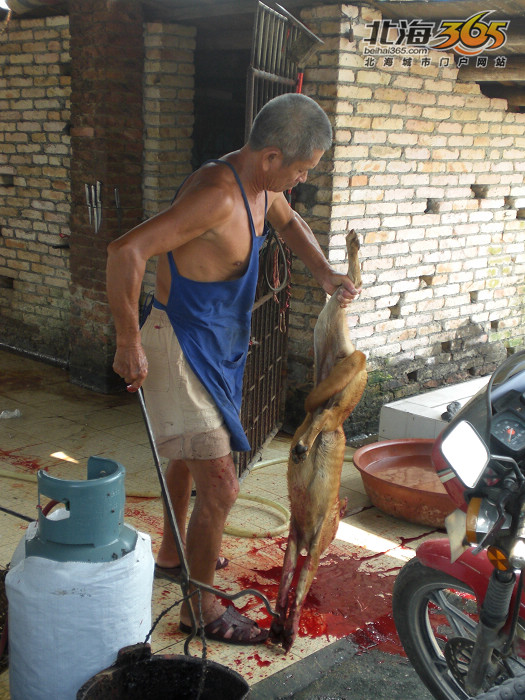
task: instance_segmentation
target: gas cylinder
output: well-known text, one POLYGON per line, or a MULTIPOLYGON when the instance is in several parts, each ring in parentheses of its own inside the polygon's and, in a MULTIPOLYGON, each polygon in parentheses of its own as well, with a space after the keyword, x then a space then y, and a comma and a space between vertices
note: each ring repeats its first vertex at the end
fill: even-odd
POLYGON ((96 673, 115 662, 119 649, 145 640, 151 626, 151 603, 154 565, 149 536, 124 523, 125 490, 124 485, 125 468, 117 462, 99 457, 90 457, 87 466, 87 479, 75 481, 56 478, 41 470, 37 473, 39 514, 36 522, 31 523, 15 552, 5 582, 8 601, 9 667, 11 700, 75 700, 78 689, 96 673), (45 515, 41 505, 43 495, 63 506, 45 515))

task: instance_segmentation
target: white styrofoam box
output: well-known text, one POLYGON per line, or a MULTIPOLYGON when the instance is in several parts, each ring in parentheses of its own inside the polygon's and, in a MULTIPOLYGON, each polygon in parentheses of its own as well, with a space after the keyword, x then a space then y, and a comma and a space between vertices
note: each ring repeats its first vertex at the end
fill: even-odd
POLYGON ((473 379, 463 383, 451 385, 383 405, 380 414, 379 439, 422 438, 436 438, 447 424, 441 417, 451 402, 457 401, 463 406, 473 396, 488 383, 490 376, 473 379))

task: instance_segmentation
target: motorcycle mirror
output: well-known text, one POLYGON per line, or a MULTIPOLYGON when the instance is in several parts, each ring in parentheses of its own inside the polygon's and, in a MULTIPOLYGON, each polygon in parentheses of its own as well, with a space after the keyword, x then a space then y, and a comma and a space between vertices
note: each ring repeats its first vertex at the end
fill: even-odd
POLYGON ((441 443, 441 452, 448 463, 466 488, 471 488, 475 487, 483 473, 490 459, 490 454, 485 444, 473 426, 468 421, 460 421, 450 430, 441 443))

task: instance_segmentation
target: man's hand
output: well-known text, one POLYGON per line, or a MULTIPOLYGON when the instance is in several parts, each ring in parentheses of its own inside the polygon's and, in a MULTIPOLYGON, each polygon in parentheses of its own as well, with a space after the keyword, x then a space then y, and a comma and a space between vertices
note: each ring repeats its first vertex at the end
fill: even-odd
POLYGON ((114 371, 123 378, 128 386, 128 391, 135 391, 139 389, 147 375, 148 369, 148 362, 144 351, 141 344, 131 345, 117 346, 113 366, 114 371))
POLYGON ((337 293, 340 306, 344 308, 346 307, 361 293, 362 289, 356 287, 347 275, 333 271, 331 271, 321 285, 325 292, 331 295, 337 293))

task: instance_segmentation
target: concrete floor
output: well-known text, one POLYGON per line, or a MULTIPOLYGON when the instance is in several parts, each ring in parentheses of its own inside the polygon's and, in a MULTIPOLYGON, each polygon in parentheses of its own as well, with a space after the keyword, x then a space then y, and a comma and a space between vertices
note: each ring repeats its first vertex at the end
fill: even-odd
MULTIPOLYGON (((19 409, 21 416, 0 421, 0 567, 6 567, 28 524, 15 514, 35 518, 37 499, 36 472, 41 468, 60 478, 85 479, 87 457, 98 454, 118 461, 126 467, 126 521, 151 536, 153 552, 157 552, 162 532, 162 506, 152 457, 136 396, 125 394, 111 396, 96 394, 70 384, 66 371, 6 352, 0 352, 0 411, 19 409)), ((335 539, 323 559, 303 610, 298 638, 289 654, 272 645, 241 647, 214 642, 208 643, 208 657, 241 673, 259 698, 276 698, 281 696, 268 682, 269 677, 282 678, 287 669, 305 668, 304 659, 312 671, 323 667, 315 660, 332 651, 334 643, 344 639, 352 649, 351 657, 372 651, 392 660, 405 676, 412 671, 404 658, 391 617, 391 593, 396 574, 424 539, 442 534, 428 528, 395 519, 372 506, 364 490, 360 476, 351 461, 352 450, 348 449, 342 477, 341 496, 348 496, 348 510, 335 539)), ((275 602, 286 539, 282 512, 250 500, 239 499, 228 521, 229 534, 225 534, 222 553, 230 559, 229 567, 217 573, 216 587, 230 594, 253 586, 275 602)), ((258 466, 242 481, 241 494, 262 497, 287 508, 286 471, 289 437, 280 434, 271 442, 258 466)), ((179 632, 176 609, 165 615, 152 636, 153 652, 183 653, 184 636, 179 632)), ((153 594, 153 618, 181 597, 179 586, 155 579, 153 594)), ((255 596, 238 599, 238 608, 268 628, 271 618, 255 596)), ((361 677, 362 698, 381 697, 374 689, 378 681, 368 674, 371 687, 367 690, 367 676, 361 677)), ((8 671, 0 675, 0 700, 9 698, 8 671)), ((201 656, 200 642, 194 641, 189 649, 194 656, 201 656)), ((288 688, 282 697, 294 697, 300 690, 288 688)), ((412 697, 428 697, 421 690, 412 697)))

